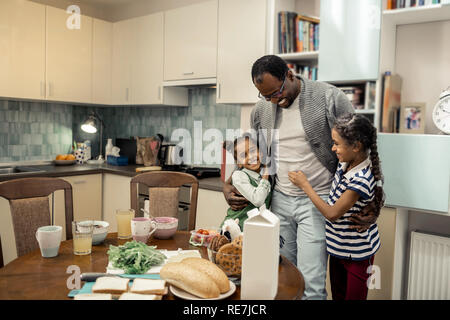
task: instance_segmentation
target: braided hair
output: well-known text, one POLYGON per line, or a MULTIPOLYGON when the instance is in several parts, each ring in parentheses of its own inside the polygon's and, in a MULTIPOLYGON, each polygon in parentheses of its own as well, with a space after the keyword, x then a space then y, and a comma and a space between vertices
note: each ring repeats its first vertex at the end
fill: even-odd
POLYGON ((365 211, 373 209, 377 216, 378 216, 381 209, 384 203, 382 184, 384 179, 381 171, 381 167, 377 149, 377 131, 367 117, 357 114, 347 114, 338 118, 335 123, 334 128, 338 133, 346 142, 349 145, 353 145, 358 142, 360 142, 365 152, 370 151, 370 155, 369 156, 372 164, 371 169, 375 179, 375 191, 374 200, 369 203, 368 207, 365 211))

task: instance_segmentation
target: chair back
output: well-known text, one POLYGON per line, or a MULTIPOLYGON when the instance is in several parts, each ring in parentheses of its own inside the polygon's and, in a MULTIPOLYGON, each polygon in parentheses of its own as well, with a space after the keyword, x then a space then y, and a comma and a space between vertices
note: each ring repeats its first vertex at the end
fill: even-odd
POLYGON ((178 172, 166 171, 153 171, 139 174, 132 179, 130 184, 131 192, 131 207, 138 214, 138 188, 139 184, 143 184, 149 188, 150 215, 155 217, 160 216, 167 216, 178 217, 179 190, 182 185, 191 185, 191 194, 188 226, 190 231, 195 228, 198 194, 198 182, 197 178, 190 174, 178 172))
MULTIPOLYGON (((65 201, 66 239, 72 239, 72 230, 71 223, 73 220, 73 197, 71 184, 64 180, 56 178, 51 178, 38 177, 34 178, 29 178, 15 179, 0 183, 0 196, 9 200, 17 250, 17 255, 21 256, 39 248, 35 235, 36 231, 39 227, 51 224, 50 218, 49 195, 58 190, 64 190, 65 201)), ((0 245, 0 256, 2 257, 2 250, 0 245)))

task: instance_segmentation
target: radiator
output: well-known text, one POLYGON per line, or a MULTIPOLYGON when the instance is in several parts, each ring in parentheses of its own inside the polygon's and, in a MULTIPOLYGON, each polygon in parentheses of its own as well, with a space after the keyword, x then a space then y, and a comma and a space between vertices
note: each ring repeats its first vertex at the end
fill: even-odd
POLYGON ((439 300, 443 299, 450 300, 450 238, 448 237, 427 234, 413 231, 411 234, 411 244, 409 268, 408 290, 407 297, 408 300, 439 300))

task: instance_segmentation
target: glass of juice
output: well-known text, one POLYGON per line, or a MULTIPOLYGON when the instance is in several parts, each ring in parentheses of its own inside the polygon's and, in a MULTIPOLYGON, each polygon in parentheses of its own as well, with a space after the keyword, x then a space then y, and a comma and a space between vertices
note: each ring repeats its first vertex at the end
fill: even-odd
POLYGON ((94 225, 93 221, 84 221, 80 222, 72 221, 73 244, 74 254, 77 255, 87 255, 91 253, 92 247, 92 238, 94 225))
POLYGON ((132 237, 131 223, 132 219, 135 217, 135 211, 132 209, 120 209, 116 211, 117 227, 118 235, 118 239, 131 239, 132 237))

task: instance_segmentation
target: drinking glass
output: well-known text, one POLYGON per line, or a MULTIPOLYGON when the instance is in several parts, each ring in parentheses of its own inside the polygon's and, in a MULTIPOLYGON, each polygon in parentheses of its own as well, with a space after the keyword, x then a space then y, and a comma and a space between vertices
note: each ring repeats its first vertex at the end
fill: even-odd
POLYGON ((94 224, 93 221, 84 221, 80 222, 72 221, 73 245, 74 255, 87 255, 91 253, 92 247, 92 240, 94 224))
POLYGON ((131 220, 133 219, 135 215, 135 211, 132 209, 120 209, 116 211, 117 227, 118 235, 118 239, 128 239, 132 238, 131 224, 131 220))

